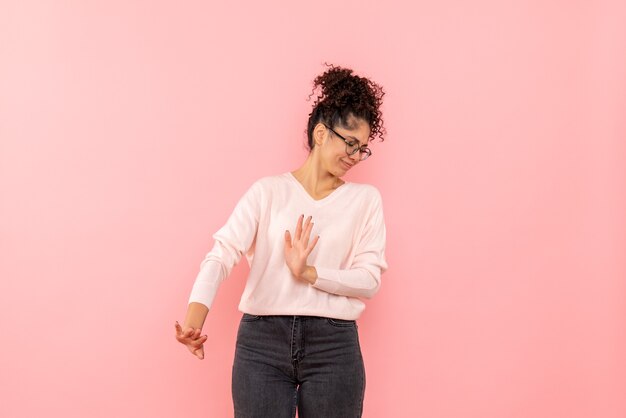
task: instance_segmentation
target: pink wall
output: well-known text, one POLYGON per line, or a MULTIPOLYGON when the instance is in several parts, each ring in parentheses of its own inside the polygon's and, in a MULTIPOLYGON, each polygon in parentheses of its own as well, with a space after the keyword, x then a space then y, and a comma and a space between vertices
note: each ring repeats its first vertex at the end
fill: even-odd
POLYGON ((388 231, 388 270, 380 293, 369 302, 359 326, 367 370, 366 417, 615 418, 626 416, 626 121, 626 7, 619 1, 403 2, 232 3, 168 2, 33 2, 20 0, 0 3, 0 329, 0 417, 230 417, 230 373, 238 317, 237 304, 248 269, 243 262, 221 288, 204 329, 210 336, 204 361, 196 360, 174 338, 174 320, 183 320, 187 299, 201 260, 212 244, 211 234, 222 225, 240 195, 256 178, 297 168, 305 159, 304 137, 311 81, 327 61, 350 67, 385 86, 387 141, 373 145, 374 157, 354 170, 347 180, 374 183, 383 193, 388 231))

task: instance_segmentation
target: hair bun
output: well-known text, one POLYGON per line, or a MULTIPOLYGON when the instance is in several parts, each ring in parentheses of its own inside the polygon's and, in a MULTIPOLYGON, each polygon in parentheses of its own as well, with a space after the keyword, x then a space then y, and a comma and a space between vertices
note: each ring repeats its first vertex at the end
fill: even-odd
POLYGON ((307 130, 309 149, 313 148, 312 131, 316 123, 323 122, 333 125, 337 124, 347 126, 350 115, 364 120, 370 125, 370 136, 373 140, 377 135, 383 142, 384 128, 380 108, 384 94, 382 87, 367 78, 355 75, 352 69, 341 67, 326 63, 329 68, 323 73, 315 78, 313 82, 313 91, 309 97, 318 94, 313 105, 313 110, 310 114, 307 130))

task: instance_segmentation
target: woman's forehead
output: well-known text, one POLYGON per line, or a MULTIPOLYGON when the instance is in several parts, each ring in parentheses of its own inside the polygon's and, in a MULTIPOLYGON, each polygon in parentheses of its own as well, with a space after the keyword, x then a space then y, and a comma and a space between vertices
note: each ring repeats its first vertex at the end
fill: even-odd
POLYGON ((352 139, 357 141, 363 145, 367 145, 370 132, 370 128, 368 123, 362 119, 351 118, 353 119, 348 121, 348 127, 343 127, 345 137, 352 139))

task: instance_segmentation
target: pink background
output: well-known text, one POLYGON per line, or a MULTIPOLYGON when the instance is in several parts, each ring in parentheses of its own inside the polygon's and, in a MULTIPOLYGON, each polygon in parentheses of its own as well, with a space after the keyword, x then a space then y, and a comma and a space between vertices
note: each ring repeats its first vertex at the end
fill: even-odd
POLYGON ((0 330, 0 417, 231 417, 230 374, 239 313, 236 308, 249 266, 241 262, 222 286, 204 329, 210 336, 202 362, 174 340, 174 320, 183 321, 187 299, 200 263, 239 197, 256 178, 297 168, 306 158, 304 130, 311 103, 306 101, 313 78, 324 70, 323 61, 351 67, 386 87, 384 109, 387 141, 373 144, 374 157, 354 170, 346 180, 376 184, 383 194, 388 232, 388 270, 380 293, 370 301, 359 325, 367 372, 365 417, 569 417, 626 417, 626 31, 626 7, 622 1, 550 1, 292 2, 35 2, 19 0, 0 3, 0 330))

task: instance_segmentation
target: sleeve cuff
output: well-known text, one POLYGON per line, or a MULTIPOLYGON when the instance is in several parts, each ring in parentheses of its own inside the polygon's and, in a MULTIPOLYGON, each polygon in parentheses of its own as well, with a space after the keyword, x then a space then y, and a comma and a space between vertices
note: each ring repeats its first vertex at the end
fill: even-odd
POLYGON ((210 309, 211 307, 222 279, 222 267, 220 263, 213 260, 208 260, 198 274, 192 288, 188 303, 195 302, 202 303, 210 309))

